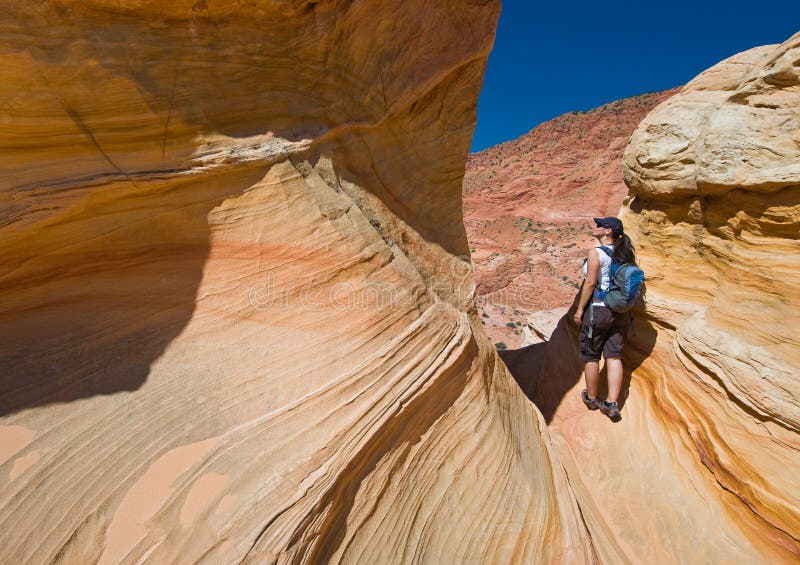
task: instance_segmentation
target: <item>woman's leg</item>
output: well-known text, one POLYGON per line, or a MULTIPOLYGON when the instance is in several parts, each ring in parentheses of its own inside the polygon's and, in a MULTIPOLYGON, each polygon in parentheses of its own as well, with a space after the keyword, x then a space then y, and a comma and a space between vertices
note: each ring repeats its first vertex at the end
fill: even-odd
MULTIPOLYGON (((617 357, 606 359, 606 363, 608 383, 608 391, 607 402, 617 402, 621 391, 623 380, 623 367, 621 359, 617 357)), ((587 387, 588 385, 588 362, 587 364, 587 387)))
POLYGON ((589 361, 585 363, 585 379, 588 396, 592 399, 596 399, 598 394, 599 376, 599 361, 589 361))

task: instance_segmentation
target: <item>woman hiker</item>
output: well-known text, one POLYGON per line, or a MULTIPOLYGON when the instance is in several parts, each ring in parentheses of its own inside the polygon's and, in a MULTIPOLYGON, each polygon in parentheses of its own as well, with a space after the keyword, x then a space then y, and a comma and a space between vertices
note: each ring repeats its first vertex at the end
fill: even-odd
POLYGON ((623 381, 623 370, 621 355, 628 329, 628 314, 616 314, 603 304, 603 299, 611 284, 611 262, 620 264, 628 262, 635 263, 634 248, 628 236, 624 234, 622 222, 617 217, 594 218, 595 227, 592 233, 600 245, 590 250, 584 266, 585 281, 581 291, 578 306, 573 319, 575 323, 581 326, 579 337, 580 359, 585 362, 585 376, 586 388, 582 392, 582 400, 590 410, 599 409, 613 421, 621 419, 618 403, 623 381), (599 361, 602 354, 606 362, 608 385, 608 396, 603 402, 597 398, 599 381, 599 361))

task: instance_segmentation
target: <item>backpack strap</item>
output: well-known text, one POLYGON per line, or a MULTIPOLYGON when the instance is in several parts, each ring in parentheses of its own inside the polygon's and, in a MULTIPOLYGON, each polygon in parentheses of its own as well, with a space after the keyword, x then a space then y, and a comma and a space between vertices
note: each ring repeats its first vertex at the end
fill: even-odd
POLYGON ((608 292, 616 286, 614 282, 614 276, 616 269, 615 264, 613 260, 613 252, 604 246, 598 246, 594 249, 599 249, 606 253, 611 260, 612 260, 609 269, 609 288, 605 291, 599 291, 599 286, 600 282, 598 279, 598 293, 596 296, 601 299, 604 299, 606 293, 608 292))
POLYGON ((600 249, 607 254, 607 255, 611 260, 609 271, 610 278, 612 279, 610 282, 613 286, 613 278, 615 273, 619 265, 613 261, 613 251, 604 246, 598 246, 597 249, 600 249))
POLYGON ((599 246, 595 248, 598 249, 600 249, 606 253, 611 259, 612 257, 612 263, 613 261, 613 251, 612 251, 608 249, 604 246, 599 246))

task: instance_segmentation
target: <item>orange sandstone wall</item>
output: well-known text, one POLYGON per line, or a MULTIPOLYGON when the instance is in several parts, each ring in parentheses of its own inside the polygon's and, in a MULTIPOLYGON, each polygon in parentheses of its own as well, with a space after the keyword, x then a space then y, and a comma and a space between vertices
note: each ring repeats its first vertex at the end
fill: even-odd
POLYGON ((621 210, 648 279, 647 310, 636 322, 638 334, 631 342, 625 360, 628 373, 622 423, 615 425, 585 410, 577 397, 582 386, 574 329, 563 319, 544 355, 537 400, 542 409, 600 554, 640 562, 796 562, 800 553, 800 441, 800 378, 800 241, 800 37, 799 33, 782 44, 755 48, 724 61, 698 76, 679 93, 653 110, 636 129, 624 155, 624 175, 632 196, 621 210))
POLYGON ((461 180, 475 118, 475 105, 500 6, 497 1, 384 1, 134 2, 50 0, 18 3, 0 12, 0 480, 0 561, 7 563, 259 562, 589 562, 595 555, 564 472, 555 461, 543 423, 496 357, 477 320, 461 210, 461 180))

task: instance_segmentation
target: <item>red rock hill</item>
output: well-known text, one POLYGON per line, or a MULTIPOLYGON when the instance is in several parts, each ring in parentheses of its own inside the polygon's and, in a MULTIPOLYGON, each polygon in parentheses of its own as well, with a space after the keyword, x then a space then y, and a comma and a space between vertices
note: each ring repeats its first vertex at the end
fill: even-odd
POLYGON ((476 279, 478 303, 489 337, 514 348, 521 344, 524 325, 530 313, 564 307, 571 302, 582 278, 580 268, 587 249, 593 244, 590 234, 593 216, 616 215, 628 191, 622 179, 621 166, 622 154, 634 129, 651 109, 677 92, 677 88, 663 92, 650 93, 616 101, 585 112, 571 112, 544 123, 518 138, 469 156, 464 181, 464 214, 476 279))

